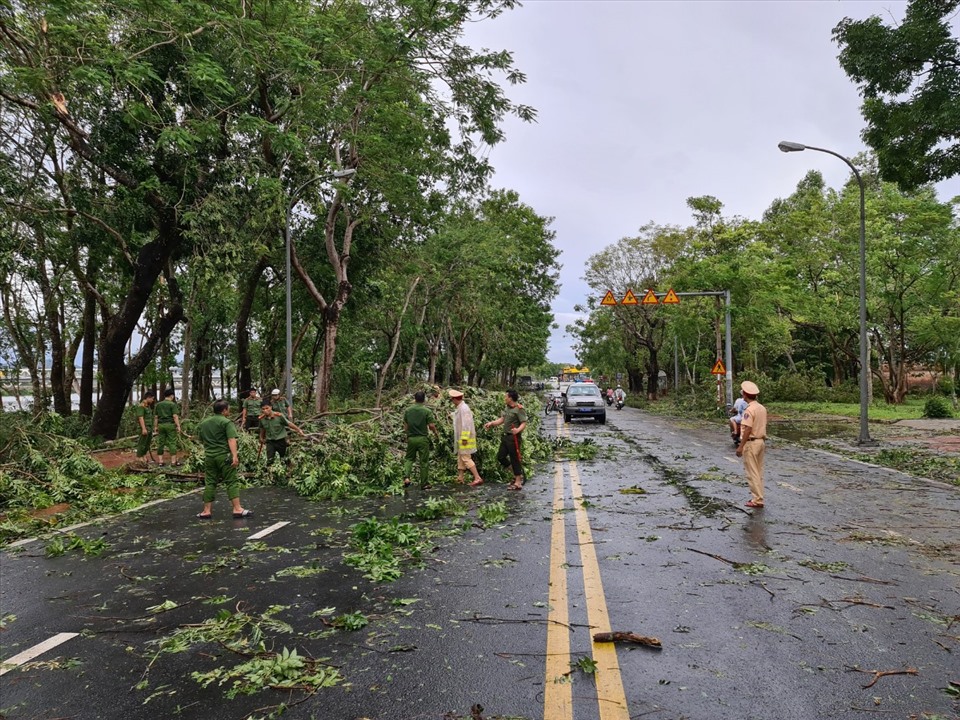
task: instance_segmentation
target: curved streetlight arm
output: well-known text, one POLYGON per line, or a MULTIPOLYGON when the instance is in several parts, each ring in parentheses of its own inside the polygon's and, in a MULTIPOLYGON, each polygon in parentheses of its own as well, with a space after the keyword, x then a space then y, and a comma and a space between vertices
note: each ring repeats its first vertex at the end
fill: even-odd
POLYGON ((828 149, 787 141, 782 141, 777 145, 782 152, 796 152, 806 150, 811 150, 825 153, 840 159, 849 166, 858 182, 860 197, 859 260, 859 329, 860 359, 860 428, 858 445, 872 445, 876 443, 870 438, 868 420, 869 388, 869 376, 871 372, 867 334, 866 287, 865 215, 865 189, 861 175, 853 163, 843 155, 828 149))

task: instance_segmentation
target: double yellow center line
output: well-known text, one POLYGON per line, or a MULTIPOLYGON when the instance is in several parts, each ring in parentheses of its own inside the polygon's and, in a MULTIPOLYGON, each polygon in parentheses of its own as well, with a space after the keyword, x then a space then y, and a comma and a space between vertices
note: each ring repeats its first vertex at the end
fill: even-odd
MULTIPOLYGON (((544 720, 572 720, 573 716, 569 614, 566 545, 566 499, 564 465, 558 463, 554 475, 553 514, 552 520, 549 600, 544 701, 544 720)), ((615 647, 612 643, 596 643, 591 639, 594 633, 611 631, 598 563, 576 462, 571 460, 568 465, 571 489, 570 499, 574 509, 584 585, 592 655, 597 668, 594 676, 601 720, 630 720, 615 647)), ((569 435, 557 415, 557 434, 569 435)))

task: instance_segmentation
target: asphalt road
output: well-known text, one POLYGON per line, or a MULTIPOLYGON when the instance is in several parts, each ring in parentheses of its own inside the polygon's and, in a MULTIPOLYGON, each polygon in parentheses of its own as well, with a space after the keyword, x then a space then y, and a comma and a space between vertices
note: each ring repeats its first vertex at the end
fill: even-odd
POLYGON ((7 718, 262 718, 286 703, 284 717, 379 720, 513 718, 556 720, 688 719, 959 718, 960 702, 948 683, 960 681, 960 492, 955 488, 772 440, 767 447, 767 507, 753 513, 742 506, 749 496, 723 425, 668 420, 628 408, 610 414, 606 426, 548 418, 546 432, 575 441, 589 439, 603 448, 596 460, 551 462, 533 473, 521 494, 490 484, 477 489, 453 487, 337 507, 305 502, 284 489, 268 488, 245 492, 244 504, 257 512, 252 520, 228 520, 222 497, 214 509, 222 515, 208 524, 194 520, 200 501, 194 494, 79 529, 76 536, 109 544, 101 556, 85 555, 78 549, 47 558, 47 539, 9 549, 0 556, 0 657, 9 660, 54 637, 62 642, 0 676, 0 714, 7 718), (421 566, 392 583, 373 583, 341 560, 352 523, 365 516, 406 518, 430 497, 455 497, 467 508, 503 500, 511 515, 490 528, 474 522, 462 533, 435 539, 421 566), (309 693, 274 688, 229 699, 231 683, 202 685, 190 675, 249 661, 251 648, 212 643, 161 653, 159 642, 230 614, 247 620, 242 633, 250 642, 322 659, 337 684, 309 693), (663 648, 592 642, 593 633, 610 630, 656 637, 663 648), (331 617, 361 612, 370 623, 354 632, 330 627, 331 617))

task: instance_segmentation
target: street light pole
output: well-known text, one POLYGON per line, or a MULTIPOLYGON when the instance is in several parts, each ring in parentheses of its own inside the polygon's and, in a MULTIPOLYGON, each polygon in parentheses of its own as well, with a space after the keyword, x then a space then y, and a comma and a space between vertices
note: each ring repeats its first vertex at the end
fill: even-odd
POLYGON ((782 152, 796 152, 806 150, 812 150, 832 155, 840 159, 850 167, 858 183, 860 195, 859 282, 859 331, 860 353, 860 376, 859 380, 860 396, 860 425, 858 445, 875 445, 869 434, 868 420, 870 363, 867 330, 866 290, 865 212, 865 191, 862 178, 858 170, 849 159, 831 150, 783 140, 777 145, 782 152))
POLYGON ((292 253, 291 244, 291 220, 293 209, 299 201, 299 195, 306 188, 315 183, 328 178, 341 179, 349 178, 356 173, 356 169, 350 168, 314 177, 302 184, 294 190, 286 210, 284 231, 285 249, 286 331, 285 383, 286 401, 292 406, 293 401, 292 386, 292 311, 291 260, 292 253))

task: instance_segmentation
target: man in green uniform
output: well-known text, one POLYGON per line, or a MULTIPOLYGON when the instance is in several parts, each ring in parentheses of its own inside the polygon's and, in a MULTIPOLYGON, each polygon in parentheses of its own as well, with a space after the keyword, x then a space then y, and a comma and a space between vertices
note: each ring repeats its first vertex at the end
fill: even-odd
POLYGON ((226 487, 228 497, 232 502, 234 518, 245 518, 253 515, 252 511, 243 508, 239 497, 237 429, 235 425, 229 418, 229 403, 225 400, 217 400, 213 406, 214 415, 201 422, 198 428, 198 436, 204 447, 205 453, 205 487, 203 495, 204 510, 196 516, 201 519, 210 519, 212 515, 212 505, 216 495, 216 485, 222 482, 226 487))
POLYGON ((270 404, 273 410, 285 416, 288 420, 292 421, 292 407, 285 397, 282 395, 280 390, 276 388, 272 390, 270 404))
POLYGON ((260 443, 266 443, 267 455, 267 465, 271 464, 275 455, 279 454, 280 458, 285 458, 287 451, 287 427, 298 433, 301 437, 305 437, 304 432, 296 425, 288 420, 286 416, 275 409, 269 400, 264 400, 261 405, 262 411, 260 417, 260 443))
POLYGON ((252 432, 257 430, 259 426, 259 417, 261 409, 261 402, 256 388, 251 388, 248 392, 247 396, 243 401, 241 407, 241 426, 245 429, 252 432))
POLYGON ((175 402, 175 393, 173 389, 167 389, 164 393, 164 399, 156 405, 155 411, 158 429, 158 439, 157 443, 159 460, 162 467, 166 464, 164 458, 165 451, 169 449, 172 466, 180 465, 177 459, 178 445, 178 436, 182 434, 182 430, 177 406, 175 402))
POLYGON ((513 389, 506 391, 505 398, 505 409, 501 417, 496 420, 485 423, 483 427, 487 429, 503 425, 504 430, 497 458, 498 462, 505 467, 511 465, 514 476, 514 482, 508 486, 508 490, 521 490, 523 483, 523 477, 521 449, 521 434, 527 424, 527 415, 524 408, 519 402, 519 394, 513 389))
POLYGON ((145 458, 150 451, 151 439, 156 427, 156 423, 154 406, 156 402, 156 394, 152 391, 147 391, 135 409, 139 432, 139 437, 135 456, 141 461, 146 462, 145 458))
POLYGON ((407 434, 407 447, 404 468, 404 485, 408 486, 411 482, 410 478, 415 460, 419 457, 420 486, 426 487, 429 475, 429 452, 430 448, 428 430, 438 437, 438 431, 434 422, 433 412, 425 404, 425 392, 419 391, 414 395, 415 403, 404 412, 404 427, 407 434))

